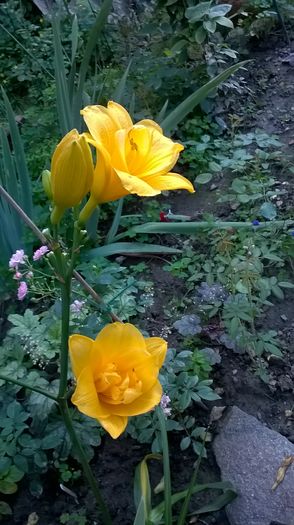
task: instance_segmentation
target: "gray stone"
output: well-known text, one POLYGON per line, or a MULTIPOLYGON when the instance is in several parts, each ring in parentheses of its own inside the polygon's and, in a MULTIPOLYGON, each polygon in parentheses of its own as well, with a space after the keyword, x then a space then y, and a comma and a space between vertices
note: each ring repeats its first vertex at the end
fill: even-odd
POLYGON ((239 496, 227 507, 227 514, 231 525, 271 525, 278 522, 282 525, 294 525, 294 463, 288 468, 284 479, 273 492, 272 487, 278 470, 286 456, 294 455, 294 445, 277 432, 269 429, 255 418, 251 416, 234 406, 224 418, 220 433, 215 439, 213 446, 217 462, 221 470, 223 480, 231 482, 239 496))

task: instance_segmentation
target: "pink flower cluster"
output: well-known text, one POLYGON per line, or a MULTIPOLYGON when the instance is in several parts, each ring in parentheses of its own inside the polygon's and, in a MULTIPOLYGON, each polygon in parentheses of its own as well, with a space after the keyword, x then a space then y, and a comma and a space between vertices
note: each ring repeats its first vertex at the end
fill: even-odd
MULTIPOLYGON (((23 249, 19 249, 11 257, 9 263, 9 269, 15 270, 14 279, 19 280, 17 295, 18 300, 22 301, 26 296, 28 292, 28 286, 26 281, 20 279, 26 278, 27 279, 31 279, 33 276, 33 272, 25 270, 22 274, 19 270, 19 266, 27 264, 28 258, 23 249)), ((41 259, 45 254, 49 252, 49 249, 45 244, 38 249, 34 252, 33 257, 33 261, 37 261, 41 259)))
POLYGON ((42 258, 45 254, 49 252, 49 248, 45 245, 42 246, 34 252, 33 256, 33 260, 36 261, 42 258))

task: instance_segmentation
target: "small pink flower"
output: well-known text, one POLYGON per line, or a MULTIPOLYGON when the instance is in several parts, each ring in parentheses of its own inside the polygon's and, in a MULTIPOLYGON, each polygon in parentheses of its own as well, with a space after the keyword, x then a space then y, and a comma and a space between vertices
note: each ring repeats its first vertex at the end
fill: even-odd
POLYGON ((167 405, 169 405, 171 401, 168 395, 164 394, 163 393, 160 403, 160 405, 163 411, 166 416, 170 416, 171 414, 171 408, 167 405))
POLYGON ((19 280, 22 276, 23 275, 19 272, 17 270, 14 276, 14 279, 19 280))
POLYGON ((27 295, 28 289, 27 285, 25 281, 21 281, 19 284, 18 290, 17 294, 18 300, 22 301, 25 297, 27 295))
POLYGON ((21 264, 25 264, 25 261, 26 257, 24 251, 24 250, 20 249, 22 250, 17 250, 11 257, 9 263, 9 268, 13 268, 18 269, 18 265, 21 264))
POLYGON ((33 260, 36 261, 42 258, 45 254, 49 252, 49 249, 46 245, 42 246, 34 252, 33 256, 33 260))
POLYGON ((82 301, 76 300, 71 304, 70 308, 72 313, 75 314, 79 314, 84 306, 85 305, 85 301, 82 301))

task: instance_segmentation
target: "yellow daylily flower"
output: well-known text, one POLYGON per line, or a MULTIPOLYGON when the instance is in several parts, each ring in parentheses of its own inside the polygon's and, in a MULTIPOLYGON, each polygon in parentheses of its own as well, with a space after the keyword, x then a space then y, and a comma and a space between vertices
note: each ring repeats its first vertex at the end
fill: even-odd
POLYGON ((63 137, 61 141, 57 146, 53 155, 51 165, 51 189, 54 208, 51 217, 51 221, 54 225, 58 223, 66 209, 78 205, 89 191, 92 185, 94 169, 91 151, 85 136, 79 134, 77 130, 73 129, 63 137))
POLYGON ((109 101, 107 108, 100 106, 88 106, 81 112, 89 130, 85 135, 89 143, 95 146, 97 153, 97 158, 90 198, 80 215, 80 221, 85 222, 97 205, 106 202, 113 201, 131 193, 147 197, 159 194, 164 190, 185 189, 194 193, 194 188, 190 181, 178 174, 170 172, 178 160, 179 154, 184 148, 181 144, 173 142, 170 138, 165 137, 159 125, 151 120, 145 119, 134 125, 127 111, 117 103, 109 101))
POLYGON ((103 328, 95 340, 76 334, 69 337, 69 351, 73 372, 77 381, 76 389, 71 399, 74 405, 83 413, 98 420, 102 427, 115 439, 126 429, 128 417, 145 413, 154 408, 160 401, 162 394, 162 388, 158 380, 159 370, 164 361, 167 349, 167 343, 162 339, 157 337, 145 338, 134 325, 116 322, 103 328))

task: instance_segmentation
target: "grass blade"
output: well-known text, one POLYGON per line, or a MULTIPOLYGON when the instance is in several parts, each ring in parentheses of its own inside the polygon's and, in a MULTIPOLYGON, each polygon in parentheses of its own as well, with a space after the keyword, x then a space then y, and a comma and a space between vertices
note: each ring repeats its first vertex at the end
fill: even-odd
MULTIPOLYGON (((191 235, 196 234, 199 230, 214 229, 253 229, 254 227, 251 222, 223 221, 210 221, 185 222, 177 223, 171 223, 151 222, 131 227, 130 229, 117 235, 114 240, 117 241, 128 236, 130 233, 155 234, 167 234, 171 233, 176 234, 182 234, 191 235)), ((260 222, 258 226, 258 229, 276 226, 278 228, 287 228, 294 224, 294 220, 288 219, 290 220, 283 220, 260 222)))
POLYGON ((3 88, 1 88, 6 111, 9 125, 9 129, 14 151, 16 168, 19 182, 19 203, 29 217, 33 217, 32 191, 30 178, 27 167, 22 140, 17 126, 12 108, 8 98, 3 88))
POLYGON ((61 133, 63 136, 72 129, 72 113, 71 104, 67 81, 65 65, 60 33, 60 23, 58 18, 54 17, 52 20, 53 37, 54 51, 54 66, 55 70, 56 92, 58 114, 61 133))
POLYGON ((106 244, 108 244, 112 243, 117 233, 120 223, 123 208, 124 198, 122 198, 118 200, 116 211, 114 216, 112 224, 108 232, 106 239, 106 244))
POLYGON ((74 124, 79 130, 80 118, 80 111, 82 104, 82 96, 87 73, 92 53, 97 43, 98 38, 103 30, 105 25, 112 6, 112 0, 104 0, 104 1, 98 14, 95 23, 90 31, 85 51, 83 57, 79 72, 79 78, 78 85, 75 97, 73 109, 74 119, 74 124))
POLYGON ((113 94, 113 100, 121 104, 123 96, 125 90, 127 78, 128 76, 132 61, 130 61, 125 71, 116 88, 113 94))
POLYGON ((250 61, 246 60, 230 67, 211 80, 188 97, 173 110, 161 123, 161 125, 165 133, 169 133, 173 131, 180 122, 200 103, 206 98, 208 94, 239 69, 250 61))
POLYGON ((159 423, 161 440, 163 455, 164 486, 164 525, 172 525, 172 513, 171 476, 170 471, 169 450, 165 419, 162 409, 159 405, 156 409, 156 414, 158 418, 159 423))
POLYGON ((163 246, 161 245, 148 244, 132 242, 122 242, 120 243, 115 243, 96 248, 87 252, 86 257, 88 259, 92 259, 98 257, 106 257, 118 254, 134 254, 138 255, 143 254, 177 254, 182 252, 177 249, 163 246))

